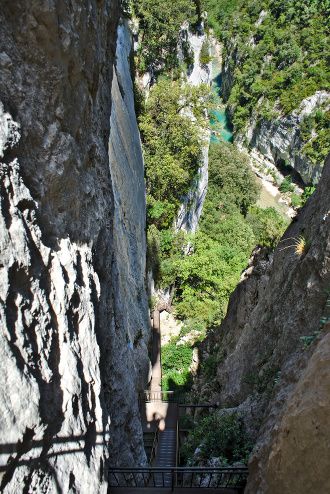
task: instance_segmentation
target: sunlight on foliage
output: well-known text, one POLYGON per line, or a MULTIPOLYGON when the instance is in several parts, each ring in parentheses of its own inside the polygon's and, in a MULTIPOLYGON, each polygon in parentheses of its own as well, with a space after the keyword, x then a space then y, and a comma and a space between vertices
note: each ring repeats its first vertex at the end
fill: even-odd
MULTIPOLYGON (((235 52, 236 60, 232 59, 229 63, 234 74, 234 82, 229 98, 229 103, 234 114, 233 120, 235 131, 243 129, 252 115, 256 118, 272 119, 280 114, 288 114, 298 108, 303 99, 313 95, 317 91, 330 89, 330 75, 328 62, 330 42, 328 27, 330 12, 330 3, 325 0, 292 0, 288 1, 278 0, 204 0, 203 4, 209 15, 209 22, 225 46, 224 57, 231 51, 234 41, 237 46, 235 52)), ((305 125, 305 153, 313 163, 323 163, 325 156, 330 149, 329 124, 329 114, 323 113, 316 123, 314 114, 305 125)))
POLYGON ((192 466, 202 460, 206 460, 211 457, 219 458, 223 466, 239 462, 247 463, 252 446, 241 419, 237 413, 219 414, 216 412, 199 419, 194 425, 183 445, 180 451, 184 462, 192 466))

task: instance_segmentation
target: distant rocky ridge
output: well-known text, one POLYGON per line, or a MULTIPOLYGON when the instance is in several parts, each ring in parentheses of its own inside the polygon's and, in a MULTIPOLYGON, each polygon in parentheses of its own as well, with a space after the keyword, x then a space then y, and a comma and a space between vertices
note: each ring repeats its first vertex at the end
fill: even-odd
POLYGON ((298 173, 303 181, 306 185, 311 183, 316 184, 319 180, 321 175, 323 163, 314 164, 307 158, 303 151, 304 143, 301 137, 301 123, 305 117, 312 114, 316 109, 321 107, 322 103, 330 102, 330 94, 324 91, 318 91, 312 96, 303 100, 299 108, 289 115, 283 116, 270 121, 262 120, 258 123, 252 119, 249 123, 248 127, 244 135, 239 138, 240 141, 246 138, 249 146, 256 149, 268 160, 276 165, 289 165, 298 173))

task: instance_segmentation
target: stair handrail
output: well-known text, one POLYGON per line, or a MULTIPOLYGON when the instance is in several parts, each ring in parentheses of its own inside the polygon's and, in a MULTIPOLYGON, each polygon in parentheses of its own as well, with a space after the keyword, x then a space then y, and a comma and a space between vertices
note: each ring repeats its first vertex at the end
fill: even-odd
MULTIPOLYGON (((177 407, 177 411, 176 430, 176 456, 175 454, 176 465, 174 466, 178 467, 179 465, 179 420, 178 405, 177 407)), ((175 485, 177 485, 177 472, 175 472, 175 485)))
POLYGON ((213 480, 216 484, 215 489, 236 489, 242 493, 247 482, 248 470, 246 466, 233 466, 231 467, 149 467, 125 468, 110 468, 108 471, 109 484, 113 487, 125 488, 126 487, 143 487, 147 488, 160 487, 169 487, 164 480, 166 475, 171 475, 172 488, 178 488, 182 487, 187 488, 210 488, 213 480), (202 480, 207 474, 210 477, 206 479, 207 485, 202 485, 202 480), (141 480, 143 485, 138 484, 136 479, 141 480), (199 481, 198 487, 193 483, 199 481), (161 481, 162 485, 156 485, 161 481), (112 478, 115 483, 110 482, 112 478), (149 479, 153 479, 152 483, 149 479))

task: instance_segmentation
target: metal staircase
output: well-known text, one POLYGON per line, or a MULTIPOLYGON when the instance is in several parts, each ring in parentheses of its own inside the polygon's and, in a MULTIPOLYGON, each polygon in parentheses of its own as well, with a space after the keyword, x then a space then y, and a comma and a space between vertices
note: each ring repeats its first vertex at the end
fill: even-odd
POLYGON ((178 493, 201 494, 201 489, 210 494, 243 494, 248 472, 246 467, 226 467, 222 468, 190 467, 178 467, 179 432, 178 427, 178 404, 176 394, 170 391, 164 392, 161 387, 160 326, 159 317, 154 317, 152 361, 154 377, 149 390, 145 391, 140 397, 141 418, 144 428, 145 442, 149 466, 138 468, 111 468, 108 473, 109 483, 109 493, 134 494, 141 493, 156 494, 178 493))

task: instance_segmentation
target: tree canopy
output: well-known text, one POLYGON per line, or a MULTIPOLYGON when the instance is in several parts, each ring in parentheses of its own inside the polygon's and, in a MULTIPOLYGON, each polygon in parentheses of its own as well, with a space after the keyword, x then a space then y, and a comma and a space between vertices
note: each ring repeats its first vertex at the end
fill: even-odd
MULTIPOLYGON (((204 0, 204 7, 209 11, 209 21, 224 44, 224 57, 228 62, 230 69, 233 73, 233 83, 228 102, 232 112, 235 132, 243 130, 252 114, 254 119, 272 119, 280 115, 289 114, 297 108, 303 100, 321 90, 330 90, 330 39, 329 30, 330 4, 328 0, 204 0)), ((329 113, 326 105, 317 110, 318 119, 309 119, 304 128, 305 152, 312 162, 322 163, 330 150, 329 113)))
POLYGON ((154 224, 159 228, 168 227, 172 224, 181 199, 188 190, 200 164, 203 140, 202 135, 202 128, 206 126, 205 111, 209 90, 204 86, 193 87, 189 85, 183 85, 178 81, 173 81, 163 78, 151 90, 143 112, 139 120, 142 139, 144 147, 149 222, 154 224))
POLYGON ((150 66, 169 69, 176 67, 178 65, 177 46, 182 25, 187 21, 191 23, 196 23, 197 17, 196 4, 194 0, 177 0, 173 1, 155 0, 133 0, 134 9, 140 21, 140 29, 142 33, 139 52, 140 64, 139 69, 143 71, 147 70, 150 66))

